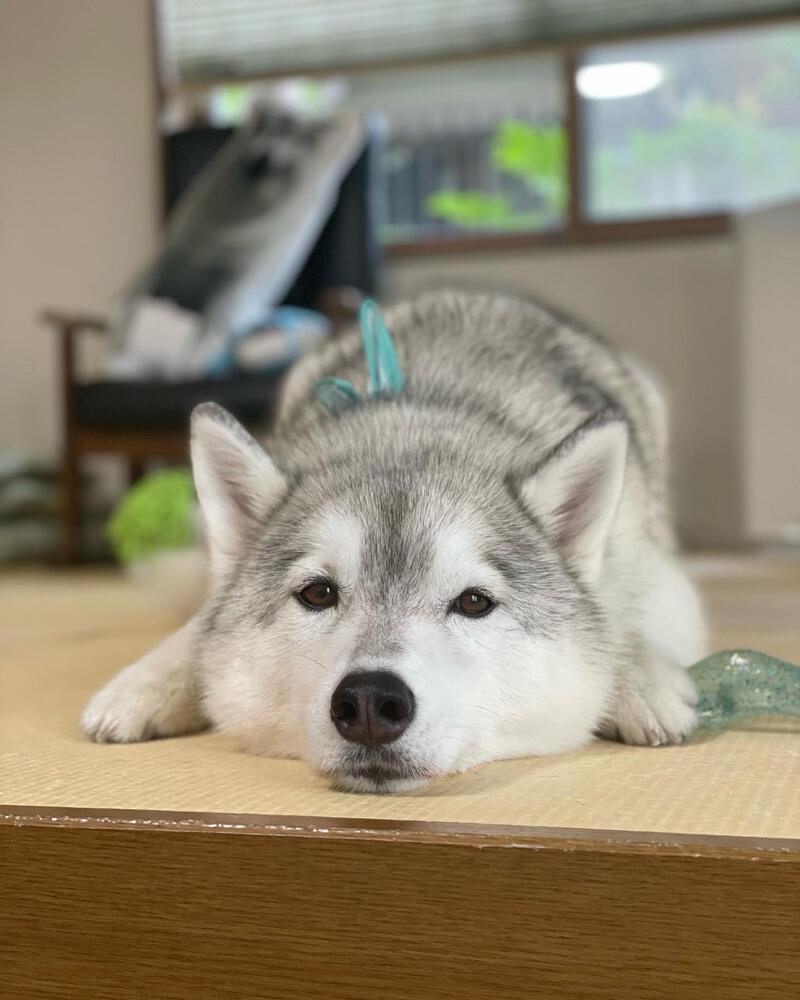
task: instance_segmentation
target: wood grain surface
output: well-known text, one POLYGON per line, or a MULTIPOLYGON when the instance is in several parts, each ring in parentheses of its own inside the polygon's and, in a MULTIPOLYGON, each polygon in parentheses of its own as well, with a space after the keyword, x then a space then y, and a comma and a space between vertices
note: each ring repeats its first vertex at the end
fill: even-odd
MULTIPOLYGON (((160 637, 170 624, 146 592, 105 574, 0 574, 3 696, 0 700, 0 801, 28 804, 0 809, 0 1000, 234 1000, 384 1000, 450 998, 620 1000, 771 1000, 800 997, 800 843, 797 838, 800 781, 797 730, 756 728, 663 753, 597 744, 580 754, 540 761, 508 761, 453 779, 416 797, 334 796, 299 762, 262 760, 233 752, 218 737, 206 736, 127 747, 97 747, 82 741, 75 724, 82 702, 107 673, 160 637)), ((800 661, 798 621, 799 565, 743 561, 731 570, 706 566, 705 590, 719 645, 752 645, 800 661)))
POLYGON ((0 825, 0 874, 4 900, 0 916, 0 995, 6 1000, 45 998, 92 1000, 215 998, 414 1000, 425 998, 572 998, 630 1000, 796 998, 800 982, 800 845, 683 837, 672 843, 639 835, 445 828, 422 824, 374 824, 292 820, 288 825, 255 818, 195 817, 188 829, 182 817, 48 815, 42 810, 0 825))

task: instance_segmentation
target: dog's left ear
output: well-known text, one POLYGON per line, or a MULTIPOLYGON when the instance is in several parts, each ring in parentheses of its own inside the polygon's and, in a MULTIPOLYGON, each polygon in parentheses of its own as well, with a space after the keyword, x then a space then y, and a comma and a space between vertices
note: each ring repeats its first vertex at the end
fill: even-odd
POLYGON ((249 529, 259 523, 284 490, 286 484, 283 476, 263 449, 225 408, 207 402, 195 408, 191 420, 191 454, 195 487, 205 522, 212 562, 234 555, 239 551, 249 529))
POLYGON ((627 423, 617 418, 594 418, 565 438, 522 485, 520 492, 523 501, 537 518, 548 535, 570 564, 589 580, 596 579, 600 572, 609 532, 619 505, 625 474, 628 439, 627 423))

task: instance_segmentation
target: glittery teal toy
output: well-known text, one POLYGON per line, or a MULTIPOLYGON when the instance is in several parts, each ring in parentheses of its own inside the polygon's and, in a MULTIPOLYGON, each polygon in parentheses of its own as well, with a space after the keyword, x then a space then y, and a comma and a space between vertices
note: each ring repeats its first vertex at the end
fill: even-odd
MULTIPOLYGON (((369 396, 392 396, 401 393, 405 383, 391 336, 384 322, 378 306, 372 299, 366 299, 360 308, 360 323, 370 388, 369 396)), ((363 400, 350 381, 334 377, 326 377, 315 381, 315 392, 320 403, 330 412, 335 413, 350 408, 363 400)))
POLYGON ((195 513, 195 495, 190 472, 185 469, 159 471, 146 476, 125 495, 113 513, 106 527, 106 533, 117 561, 126 566, 143 562, 165 551, 189 547, 197 540, 195 513))
POLYGON ((691 667, 689 671, 698 691, 698 711, 701 728, 721 729, 752 717, 767 715, 787 715, 800 716, 800 667, 755 651, 747 650, 735 650, 715 653, 691 667))

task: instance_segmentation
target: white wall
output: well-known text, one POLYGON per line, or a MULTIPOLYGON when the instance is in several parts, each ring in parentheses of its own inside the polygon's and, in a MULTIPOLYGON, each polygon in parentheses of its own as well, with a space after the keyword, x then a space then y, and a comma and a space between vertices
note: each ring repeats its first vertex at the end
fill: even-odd
POLYGON ((158 215, 157 160, 148 0, 0 0, 0 446, 47 457, 56 453, 60 431, 56 355, 52 336, 36 318, 46 304, 103 309, 154 244, 158 215))
POLYGON ((682 534, 686 542, 702 545, 723 544, 740 539, 741 505, 739 301, 736 294, 737 252, 733 237, 463 256, 400 258, 388 262, 387 294, 394 299, 451 283, 534 294, 566 310, 648 361, 663 377, 672 400, 676 510, 682 534))
POLYGON ((746 534, 756 539, 800 541, 800 201, 755 212, 740 219, 738 237, 740 249, 740 298, 743 339, 743 378, 741 386, 744 483, 744 517, 746 534))

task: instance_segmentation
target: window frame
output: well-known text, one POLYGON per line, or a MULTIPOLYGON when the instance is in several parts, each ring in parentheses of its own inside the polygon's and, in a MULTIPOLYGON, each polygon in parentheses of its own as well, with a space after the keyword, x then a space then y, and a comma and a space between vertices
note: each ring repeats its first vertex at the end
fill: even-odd
MULTIPOLYGON (((598 221, 589 219, 585 211, 586 170, 587 157, 580 96, 577 90, 576 74, 583 52, 594 46, 693 35, 795 22, 800 24, 800 12, 787 5, 787 10, 702 20, 682 27, 676 26, 581 36, 570 41, 529 43, 511 48, 453 55, 361 63, 351 66, 332 66, 309 70, 298 67, 296 75, 314 78, 483 60, 507 56, 536 55, 544 52, 555 53, 560 63, 565 97, 564 125, 567 139, 567 214, 562 227, 544 232, 514 233, 462 233, 384 244, 383 251, 387 258, 478 253, 490 251, 515 251, 624 242, 721 236, 731 231, 734 221, 730 213, 703 213, 672 216, 647 216, 598 221)), ((256 76, 218 77, 200 82, 173 85, 172 92, 194 93, 220 84, 256 82, 295 75, 291 70, 283 69, 274 73, 263 73, 256 76)), ((153 65, 161 107, 168 93, 161 76, 158 40, 155 36, 153 65)), ((153 32, 157 37, 157 0, 151 0, 153 32)))

